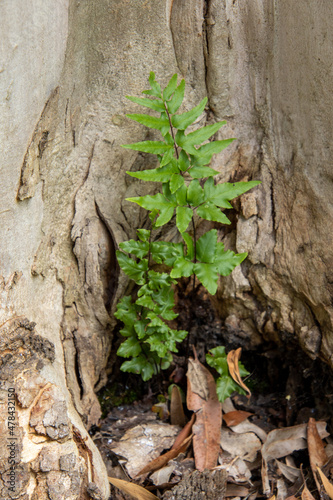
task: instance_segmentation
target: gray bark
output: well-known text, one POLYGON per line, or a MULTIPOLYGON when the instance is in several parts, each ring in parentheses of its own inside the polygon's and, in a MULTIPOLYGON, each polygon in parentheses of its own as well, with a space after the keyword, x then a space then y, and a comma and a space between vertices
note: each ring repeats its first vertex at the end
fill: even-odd
POLYGON ((97 422, 101 412, 95 393, 106 382, 106 366, 111 347, 114 307, 127 286, 116 265, 115 250, 119 242, 134 236, 135 230, 146 222, 146 213, 124 199, 149 189, 125 175, 126 170, 142 168, 153 162, 149 157, 120 148, 120 144, 147 139, 147 130, 125 118, 126 113, 138 110, 124 95, 138 95, 147 83, 148 72, 153 69, 163 86, 175 71, 187 79, 185 111, 207 94, 209 105, 201 122, 228 119, 219 136, 239 138, 222 154, 215 158, 212 166, 221 172, 219 180, 262 179, 262 184, 235 204, 235 229, 219 234, 227 246, 249 253, 249 258, 232 276, 222 281, 214 303, 230 328, 253 345, 270 338, 279 343, 287 336, 295 338, 310 356, 322 358, 332 366, 332 218, 331 186, 332 88, 331 60, 333 7, 329 2, 312 2, 212 0, 168 1, 65 0, 55 3, 50 0, 31 2, 4 0, 0 7, 4 51, 1 55, 1 146, 2 150, 0 223, 2 237, 0 247, 1 274, 0 289, 2 331, 3 389, 14 386, 18 394, 17 417, 23 438, 21 462, 26 474, 20 498, 47 498, 50 493, 61 499, 71 492, 74 498, 89 498, 88 482, 94 482, 105 500, 109 492, 104 466, 84 427, 97 422), (55 355, 26 356, 25 365, 15 362, 34 336, 55 355), (76 477, 67 479, 68 491, 54 492, 52 484, 67 473, 64 464, 70 454, 75 463, 76 477), (8 358, 7 335, 17 340, 8 358), (26 418, 38 402, 43 410, 26 418), (58 459, 43 466, 50 452, 58 459), (68 434, 59 435, 68 426, 68 434))

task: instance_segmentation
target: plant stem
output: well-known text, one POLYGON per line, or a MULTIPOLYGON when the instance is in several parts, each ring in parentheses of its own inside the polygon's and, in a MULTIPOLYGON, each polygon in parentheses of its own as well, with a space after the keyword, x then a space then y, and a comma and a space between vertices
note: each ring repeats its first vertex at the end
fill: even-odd
POLYGON ((163 103, 167 114, 170 126, 171 135, 173 139, 174 143, 174 147, 177 159, 179 159, 179 155, 177 146, 175 141, 175 137, 173 127, 171 121, 170 115, 166 105, 165 102, 163 103))

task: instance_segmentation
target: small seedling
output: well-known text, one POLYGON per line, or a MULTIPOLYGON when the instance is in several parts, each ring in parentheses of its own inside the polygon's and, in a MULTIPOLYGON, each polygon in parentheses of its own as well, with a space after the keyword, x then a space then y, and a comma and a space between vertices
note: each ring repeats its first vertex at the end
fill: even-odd
MULTIPOLYGON (((174 311, 174 286, 180 278, 193 276, 193 285, 197 279, 213 296, 217 290, 219 275, 226 276, 247 257, 247 253, 238 254, 224 248, 224 244, 218 241, 217 229, 211 229, 197 239, 195 220, 203 219, 223 224, 231 223, 222 209, 232 209, 231 200, 258 185, 260 181, 215 184, 214 177, 218 172, 209 166, 212 157, 226 148, 234 139, 208 141, 226 122, 219 122, 185 133, 188 128, 203 114, 207 101, 206 97, 195 107, 189 111, 177 114, 184 98, 185 84, 184 78, 178 85, 175 73, 164 90, 155 79, 155 75, 152 71, 149 78, 150 89, 142 92, 150 97, 127 97, 130 101, 157 112, 158 116, 147 114, 127 114, 129 118, 147 127, 159 130, 162 136, 161 140, 146 141, 124 145, 124 148, 157 155, 159 163, 158 168, 126 173, 131 176, 144 181, 161 183, 162 190, 158 194, 127 198, 150 212, 151 229, 137 229, 137 240, 132 239, 119 244, 120 249, 117 253, 118 263, 127 276, 137 284, 136 297, 126 296, 119 301, 115 316, 125 324, 120 332, 126 339, 119 347, 117 354, 128 359, 122 365, 120 370, 140 374, 145 382, 161 370, 168 368, 172 361, 172 353, 177 352, 177 344, 185 339, 189 332, 170 328, 169 322, 178 316, 174 311), (176 243, 154 238, 157 229, 174 220, 183 242, 176 243), (163 272, 156 270, 156 265, 163 265, 163 272)), ((211 360, 226 358, 224 351, 219 352, 217 358, 207 356, 207 362, 213 366, 211 360)), ((225 372, 218 363, 215 367, 224 378, 225 372)), ((220 391, 221 398, 225 396, 226 391, 220 391)), ((230 389, 237 385, 229 383, 230 389)))

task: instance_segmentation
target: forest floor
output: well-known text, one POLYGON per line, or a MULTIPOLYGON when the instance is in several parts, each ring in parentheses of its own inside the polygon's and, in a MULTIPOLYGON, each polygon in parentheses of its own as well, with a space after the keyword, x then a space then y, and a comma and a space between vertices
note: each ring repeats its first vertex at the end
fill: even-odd
MULTIPOLYGON (((252 391, 251 398, 235 393, 222 404, 223 423, 216 467, 203 470, 204 466, 199 466, 198 449, 193 451, 190 423, 188 433, 181 437, 181 445, 169 451, 181 429, 192 415, 183 403, 183 408, 171 409, 168 388, 176 375, 177 385, 186 393, 185 348, 175 358, 174 369, 144 384, 139 377, 121 372, 119 368, 121 361, 116 359, 108 384, 99 394, 103 415, 99 426, 92 428, 90 432, 105 461, 109 477, 131 482, 117 484, 120 489, 113 486, 110 499, 159 498, 166 500, 194 499, 217 500, 224 498, 236 499, 275 498, 279 500, 300 498, 304 500, 333 498, 333 455, 333 381, 330 369, 318 360, 312 360, 301 351, 298 345, 290 343, 279 345, 264 343, 254 350, 243 349, 242 362, 250 373, 246 383, 252 391), (136 489, 136 484, 141 485, 145 490, 136 489)), ((179 328, 191 329, 191 341, 202 364, 207 350, 222 344, 226 346, 226 352, 238 348, 237 338, 230 336, 205 295, 198 293, 189 308, 182 303, 183 297, 178 297, 179 328)), ((207 447, 205 464, 209 463, 210 447, 211 422, 206 422, 206 436, 199 444, 199 448, 207 447)))

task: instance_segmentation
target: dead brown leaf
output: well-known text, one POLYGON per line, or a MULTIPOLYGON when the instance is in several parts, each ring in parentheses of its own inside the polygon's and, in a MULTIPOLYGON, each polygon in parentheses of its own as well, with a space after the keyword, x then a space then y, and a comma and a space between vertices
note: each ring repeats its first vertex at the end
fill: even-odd
POLYGON ((304 488, 301 495, 301 499, 304 500, 315 500, 313 496, 307 487, 305 483, 304 486, 304 488))
POLYGON ((310 418, 307 426, 307 440, 310 463, 312 471, 317 487, 319 494, 321 490, 321 486, 317 476, 317 467, 322 467, 327 462, 328 458, 326 454, 323 442, 320 437, 317 428, 315 419, 310 418))
POLYGON ((107 477, 110 483, 115 486, 123 492, 130 495, 135 499, 140 500, 159 500, 154 494, 142 487, 134 483, 128 482, 117 478, 107 477))
POLYGON ((187 421, 184 413, 181 394, 179 388, 175 384, 172 388, 171 396, 170 411, 170 417, 172 425, 178 425, 184 427, 187 421))
POLYGON ((249 398, 251 396, 251 392, 249 388, 245 385, 240 376, 238 363, 240 358, 241 352, 241 348, 238 348, 238 349, 230 351, 227 356, 227 359, 229 371, 231 376, 237 384, 241 386, 247 393, 249 398))
POLYGON ((195 413, 193 413, 191 418, 190 420, 180 432, 176 438, 176 439, 171 449, 175 449, 179 447, 183 442, 191 433, 192 431, 192 427, 195 421, 195 413))
POLYGON ((214 467, 216 465, 220 448, 220 440, 222 420, 222 414, 221 405, 217 397, 215 380, 211 373, 200 363, 195 353, 195 359, 189 358, 187 377, 187 406, 189 410, 196 412, 196 421, 193 427, 193 445, 196 468, 200 471, 214 467))
MULTIPOLYGON (((265 442, 262 448, 262 456, 265 461, 276 458, 281 458, 290 454, 296 450, 305 449, 307 446, 306 436, 307 424, 295 425, 297 426, 276 429, 270 432, 269 433, 265 442)), ((326 437, 329 435, 326 431, 326 422, 316 422, 317 429, 321 438, 326 437)))
POLYGON ((224 414, 223 416, 223 420, 224 420, 227 426, 234 426, 239 424, 248 418, 248 417, 253 415, 253 413, 248 412, 240 410, 236 410, 224 414))
POLYGON ((172 449, 166 453, 160 456, 153 460, 142 469, 136 476, 137 477, 143 474, 155 471, 165 466, 169 461, 173 459, 186 450, 192 438, 192 434, 182 442, 178 448, 172 449))
POLYGON ((250 492, 249 488, 241 485, 233 484, 228 483, 226 487, 225 497, 248 497, 250 492))
POLYGON ((324 487, 326 492, 330 498, 332 500, 333 500, 333 485, 328 479, 318 466, 317 465, 317 470, 319 474, 324 487))

